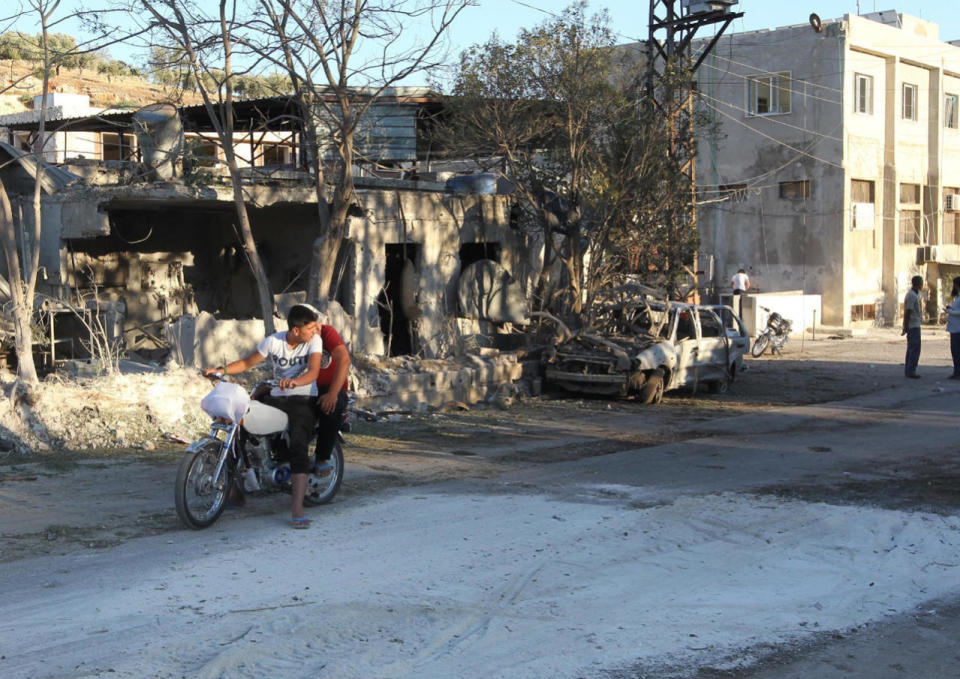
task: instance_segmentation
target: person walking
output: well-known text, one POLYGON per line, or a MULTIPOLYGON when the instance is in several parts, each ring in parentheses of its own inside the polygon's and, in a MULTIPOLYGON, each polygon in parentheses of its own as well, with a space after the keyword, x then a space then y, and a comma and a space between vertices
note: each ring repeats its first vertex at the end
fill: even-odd
POLYGON ((960 276, 953 277, 952 292, 953 301, 945 310, 948 315, 946 327, 947 331, 950 335, 950 347, 953 364, 953 371, 949 379, 960 379, 960 276))
POLYGON ((921 327, 922 315, 919 294, 923 286, 923 277, 916 275, 911 278, 911 288, 904 297, 904 310, 902 330, 901 334, 907 336, 907 345, 905 357, 905 377, 915 379, 920 377, 917 370, 921 348, 921 327))

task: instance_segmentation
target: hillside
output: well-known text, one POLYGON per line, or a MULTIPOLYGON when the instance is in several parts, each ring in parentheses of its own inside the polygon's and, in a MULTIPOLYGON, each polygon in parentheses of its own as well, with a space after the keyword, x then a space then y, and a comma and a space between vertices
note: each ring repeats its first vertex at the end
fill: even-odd
MULTIPOLYGON (((121 76, 97 73, 94 69, 73 69, 61 68, 59 74, 51 78, 50 86, 53 91, 89 95, 91 106, 104 108, 123 107, 135 108, 158 101, 172 101, 188 105, 201 103, 200 97, 193 92, 179 93, 135 76, 121 76)), ((30 74, 35 71, 35 64, 22 61, 0 60, 0 115, 19 112, 31 109, 33 97, 41 93, 42 81, 30 74)))

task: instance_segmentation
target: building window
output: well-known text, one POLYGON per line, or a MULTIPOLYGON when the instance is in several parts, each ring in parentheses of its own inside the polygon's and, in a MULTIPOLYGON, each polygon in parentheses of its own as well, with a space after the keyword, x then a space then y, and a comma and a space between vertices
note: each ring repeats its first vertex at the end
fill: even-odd
POLYGON ((851 202, 856 203, 875 203, 875 182, 871 180, 861 180, 853 179, 851 182, 851 202))
POLYGON ((855 96, 854 109, 856 113, 873 114, 873 77, 868 75, 859 74, 855 74, 855 96))
POLYGON ((852 305, 850 308, 850 321, 859 321, 876 320, 876 304, 863 304, 861 305, 852 305))
POLYGON ((948 94, 945 95, 944 118, 944 124, 946 128, 957 129, 958 127, 958 105, 960 105, 960 97, 956 94, 948 94))
POLYGON ((808 180, 801 180, 797 181, 779 182, 779 195, 781 199, 798 200, 809 198, 811 194, 810 183, 808 180))
MULTIPOLYGON (((942 226, 942 234, 943 238, 942 243, 955 245, 960 244, 960 211, 946 210, 943 213, 942 226)), ((956 195, 960 194, 960 188, 954 187, 943 187, 943 196, 956 195)))
POLYGON ((262 146, 262 165, 266 166, 270 166, 287 164, 288 148, 284 145, 276 143, 264 143, 262 146))
POLYGON ((775 73, 748 77, 748 109, 750 115, 768 115, 789 113, 791 109, 791 81, 789 73, 775 73))
POLYGON ((904 245, 924 245, 927 241, 920 204, 921 196, 921 184, 900 183, 899 244, 904 245))
POLYGON ((134 134, 108 133, 101 133, 102 155, 102 160, 129 160, 133 158, 134 154, 134 134))
POLYGON ((207 167, 215 167, 219 162, 219 157, 220 148, 215 142, 207 140, 202 137, 199 137, 188 140, 187 144, 188 154, 192 156, 194 161, 198 166, 207 167))
POLYGON ((875 182, 871 180, 863 180, 851 179, 851 186, 852 228, 860 230, 871 230, 875 228, 875 182))
POLYGON ((721 199, 729 200, 733 202, 742 202, 748 199, 747 184, 743 183, 744 184, 733 184, 719 185, 719 190, 718 194, 721 199))
POLYGON ((904 83, 902 89, 902 118, 908 120, 916 121, 918 119, 917 110, 917 86, 912 84, 904 83))

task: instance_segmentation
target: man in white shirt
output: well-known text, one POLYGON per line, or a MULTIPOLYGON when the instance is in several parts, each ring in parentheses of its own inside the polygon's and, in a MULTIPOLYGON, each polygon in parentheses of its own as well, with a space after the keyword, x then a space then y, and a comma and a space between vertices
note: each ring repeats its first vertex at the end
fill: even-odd
POLYGON ((750 289, 750 281, 748 276, 743 268, 740 268, 736 274, 731 279, 731 285, 734 295, 741 295, 750 289))
POLYGON ((308 448, 318 414, 317 398, 318 392, 316 381, 321 369, 323 345, 319 335, 318 315, 312 308, 304 305, 294 305, 287 314, 288 329, 265 337, 254 351, 246 357, 217 368, 208 368, 203 371, 205 376, 212 373, 233 374, 242 373, 269 358, 273 365, 275 377, 279 378, 277 387, 260 400, 287 413, 289 420, 288 428, 292 494, 292 524, 294 528, 308 528, 311 522, 303 516, 303 503, 310 464, 310 452, 308 448))
POLYGON ((736 274, 731 279, 731 286, 733 290, 734 300, 733 306, 737 314, 742 314, 742 301, 739 296, 745 294, 750 288, 750 280, 744 269, 740 268, 736 274))

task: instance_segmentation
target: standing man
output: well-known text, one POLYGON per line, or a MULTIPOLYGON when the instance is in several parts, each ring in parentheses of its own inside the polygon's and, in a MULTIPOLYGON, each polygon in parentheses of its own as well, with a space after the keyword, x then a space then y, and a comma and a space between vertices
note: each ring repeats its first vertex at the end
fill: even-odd
POLYGON ((921 325, 922 315, 919 294, 923 286, 923 277, 916 275, 911 278, 911 289, 905 294, 902 334, 907 336, 907 345, 905 359, 905 377, 915 379, 921 377, 916 373, 921 349, 921 325))
POLYGON ((318 314, 310 307, 295 304, 287 314, 288 330, 268 335, 247 357, 216 368, 203 369, 204 376, 214 373, 229 374, 241 373, 269 358, 273 366, 275 377, 279 378, 278 386, 272 389, 269 395, 260 399, 265 403, 284 411, 289 417, 288 428, 292 494, 292 527, 297 528, 308 528, 311 522, 303 516, 303 503, 311 460, 308 448, 319 408, 317 403, 318 391, 316 381, 321 368, 323 347, 318 328, 318 314))
POLYGON ((738 315, 742 314, 742 301, 739 297, 747 292, 750 288, 750 280, 744 268, 739 268, 738 272, 731 278, 731 288, 733 289, 734 301, 734 306, 738 315))
POLYGON ((953 278, 951 295, 953 298, 952 303, 945 310, 948 314, 948 319, 946 325, 946 329, 950 336, 950 346, 953 365, 953 372, 948 379, 960 379, 960 276, 953 278))

